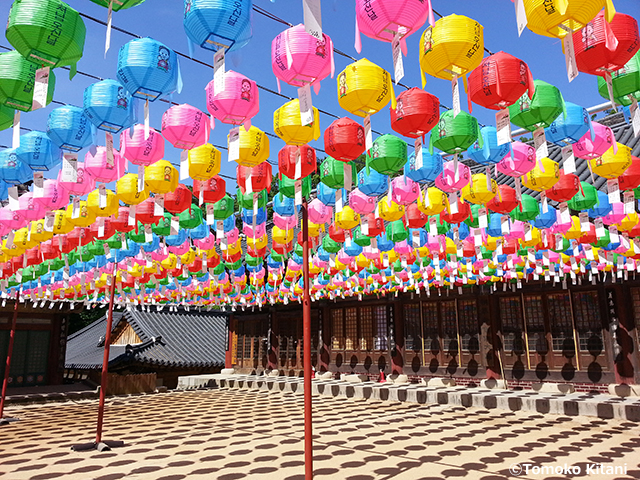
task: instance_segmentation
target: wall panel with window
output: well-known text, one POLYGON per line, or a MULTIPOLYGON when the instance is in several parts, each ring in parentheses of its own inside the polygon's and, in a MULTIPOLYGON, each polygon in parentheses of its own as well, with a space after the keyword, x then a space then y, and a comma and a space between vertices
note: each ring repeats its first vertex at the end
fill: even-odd
POLYGON ((501 339, 503 354, 501 359, 507 374, 510 368, 520 371, 525 368, 530 369, 530 361, 527 355, 526 333, 523 318, 523 307, 522 298, 519 294, 512 296, 502 296, 498 298, 499 310, 499 314, 501 322, 501 339))
POLYGON ((596 376, 598 370, 607 371, 611 368, 605 349, 605 340, 604 336, 607 329, 601 309, 598 292, 594 290, 588 291, 577 291, 572 293, 572 304, 576 330, 580 369, 590 371, 596 376))

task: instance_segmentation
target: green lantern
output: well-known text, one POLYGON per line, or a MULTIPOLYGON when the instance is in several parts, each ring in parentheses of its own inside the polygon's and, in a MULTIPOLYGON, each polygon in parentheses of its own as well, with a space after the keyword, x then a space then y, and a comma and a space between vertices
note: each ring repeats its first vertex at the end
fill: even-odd
POLYGON ((463 221, 470 227, 475 228, 479 228, 479 211, 481 208, 485 208, 484 205, 470 204, 471 214, 468 218, 463 221))
POLYGON ((225 268, 223 264, 221 263, 214 267, 213 271, 214 275, 218 275, 218 276, 224 273, 225 272, 225 268))
MULTIPOLYGON (((436 221, 437 234, 442 235, 443 235, 449 232, 450 228, 450 224, 442 219, 441 215, 440 214, 436 216, 435 215, 436 221)), ((429 225, 429 223, 426 224, 429 225)))
MULTIPOLYGON (((178 215, 179 219, 179 224, 180 228, 186 229, 190 229, 195 228, 200 225, 203 221, 202 211, 197 205, 192 205, 190 209, 189 207, 178 215)), ((214 207, 214 217, 215 215, 215 205, 214 207)))
POLYGON ((112 4, 112 8, 114 12, 130 8, 138 5, 144 2, 146 0, 89 0, 108 9, 110 3, 112 4))
POLYGON ((234 211, 234 201, 227 193, 223 198, 218 201, 214 203, 214 220, 224 220, 232 215, 234 211))
POLYGON ((525 92, 516 103, 508 107, 511 121, 514 124, 529 131, 533 131, 540 127, 546 128, 550 126, 565 109, 564 101, 560 91, 558 88, 541 80, 534 80, 535 90, 533 97, 530 100, 528 92, 525 92))
POLYGON ((280 254, 275 251, 276 250, 271 250, 270 255, 273 261, 278 262, 282 262, 288 259, 286 254, 280 254))
POLYGON ((65 263, 63 258, 55 258, 50 261, 50 269, 53 271, 57 271, 64 267, 65 263))
POLYGON ((122 248, 122 241, 119 235, 120 234, 114 234, 114 235, 106 240, 106 244, 108 245, 110 249, 118 249, 122 248))
POLYGON ((351 171, 352 184, 357 181, 356 176, 357 174, 354 162, 344 162, 337 160, 332 157, 327 156, 320 166, 319 170, 320 176, 320 181, 327 186, 334 189, 345 188, 344 174, 350 167, 351 171))
POLYGON ((522 221, 531 221, 535 219, 539 214, 539 205, 537 200, 531 196, 527 194, 522 194, 521 205, 516 207, 510 212, 510 216, 515 220, 522 221))
POLYGON ((88 249, 90 253, 94 256, 99 255, 103 255, 105 254, 104 249, 104 241, 102 240, 94 240, 94 241, 88 244, 88 249))
POLYGON ((369 246, 371 243, 371 237, 363 235, 361 231, 361 227, 357 226, 352 232, 353 237, 353 241, 358 245, 362 247, 369 246))
POLYGON ((589 209, 595 206, 598 202, 598 197, 596 188, 592 185, 586 182, 581 182, 581 187, 579 190, 567 203, 570 209, 580 211, 589 209))
POLYGON ((322 248, 329 253, 338 253, 342 247, 342 244, 337 242, 330 238, 331 237, 327 235, 323 237, 322 244, 322 248))
POLYGON ((434 147, 448 153, 453 153, 465 151, 474 143, 478 140, 480 147, 483 147, 483 140, 481 135, 479 135, 479 126, 476 118, 466 112, 462 111, 455 116, 453 110, 449 110, 441 115, 437 127, 431 131, 429 149, 432 154, 434 147))
MULTIPOLYGON (((37 65, 26 60, 16 51, 11 51, 0 54, 0 103, 10 108, 27 112, 32 110, 33 95, 37 65)), ((48 105, 52 100, 55 87, 55 75, 50 71, 46 104, 48 105)))
POLYGON ((386 238, 391 241, 397 243, 407 239, 408 237, 408 231, 405 226, 402 220, 396 220, 388 224, 386 228, 386 238))
MULTIPOLYGON (((295 198, 295 180, 289 178, 284 175, 280 175, 279 180, 279 192, 286 197, 291 198, 295 198)), ((302 183, 301 187, 302 195, 306 197, 310 194, 311 188, 311 180, 310 176, 302 178, 302 183)))
POLYGON ((11 44, 23 57, 39 66, 48 66, 53 68, 67 65, 71 66, 71 77, 75 74, 76 64, 82 56, 86 32, 85 26, 78 12, 65 3, 59 0, 14 0, 10 13, 6 29, 6 37, 11 44))
POLYGON ((0 131, 4 130, 12 126, 14 117, 14 110, 4 105, 0 105, 0 131))
POLYGON ((596 242, 590 244, 594 247, 601 248, 607 247, 611 241, 610 236, 608 229, 605 229, 604 234, 602 237, 598 238, 596 242))
POLYGON ((137 227, 126 234, 127 239, 134 242, 139 244, 146 243, 145 233, 145 229, 144 225, 138 220, 137 227))
POLYGON ((94 257, 89 248, 89 244, 83 246, 81 246, 75 249, 76 257, 77 255, 76 259, 82 262, 87 262, 93 259, 94 257))
POLYGON ((239 269, 242 265, 242 259, 240 259, 235 262, 224 262, 227 269, 231 270, 235 270, 239 269))
MULTIPOLYGON (((252 209, 254 200, 254 194, 243 194, 238 187, 236 196, 238 203, 241 208, 252 209)), ((256 200, 259 208, 265 207, 268 201, 268 197, 266 189, 261 190, 263 191, 257 192, 257 196, 256 200)))
POLYGON ((159 220, 157 224, 152 225, 152 232, 159 236, 169 236, 171 233, 171 226, 172 214, 166 211, 163 218, 159 220))
MULTIPOLYGON (((632 102, 628 95, 633 96, 636 100, 640 100, 640 51, 638 51, 624 67, 614 72, 611 79, 612 85, 613 95, 615 102, 624 106, 629 106, 632 102)), ((609 95, 606 80, 602 77, 598 77, 598 89, 601 96, 609 101, 609 95)))
POLYGON ((245 255, 245 260, 246 264, 253 267, 258 267, 256 266, 262 265, 264 259, 261 257, 254 257, 248 254, 245 255))
POLYGON ((373 143, 371 149, 367 152, 366 161, 367 169, 371 168, 383 175, 389 175, 397 173, 401 169, 402 169, 407 161, 407 143, 394 135, 386 134, 377 138, 373 143))

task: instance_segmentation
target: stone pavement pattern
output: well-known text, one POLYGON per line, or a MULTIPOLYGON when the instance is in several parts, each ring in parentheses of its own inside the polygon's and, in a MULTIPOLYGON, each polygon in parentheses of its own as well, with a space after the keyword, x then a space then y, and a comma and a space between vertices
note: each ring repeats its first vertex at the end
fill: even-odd
MULTIPOLYGON (((162 394, 109 398, 107 404, 104 440, 125 440, 126 446, 110 452, 74 452, 69 449, 72 444, 91 441, 94 437, 97 400, 26 406, 9 406, 7 415, 20 417, 22 421, 0 428, 0 480, 31 479, 99 480, 138 479, 176 480, 183 479, 304 479, 302 395, 253 390, 230 390, 222 388, 162 394)), ((510 477, 509 466, 519 462, 559 465, 597 463, 628 466, 627 475, 599 476, 591 478, 640 478, 640 423, 493 410, 446 405, 424 405, 341 398, 314 397, 315 477, 354 480, 382 479, 405 480, 460 478, 490 480, 510 477)), ((518 478, 567 478, 563 476, 522 475, 518 478)))

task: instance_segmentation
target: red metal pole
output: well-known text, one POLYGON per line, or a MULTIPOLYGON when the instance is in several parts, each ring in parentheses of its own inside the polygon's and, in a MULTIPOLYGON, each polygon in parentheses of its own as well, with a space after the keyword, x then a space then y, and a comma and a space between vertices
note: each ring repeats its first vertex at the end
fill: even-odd
POLYGON ((6 394, 10 372, 11 361, 14 342, 18 313, 18 307, 19 301, 17 297, 16 297, 14 305, 14 311, 7 354, 6 364, 5 368, 3 384, 0 402, 0 420, 3 416, 6 394))
POLYGON ((305 426, 305 480, 311 480, 313 477, 313 453, 312 430, 312 384, 311 379, 312 375, 311 354, 311 332, 309 280, 309 245, 308 222, 308 208, 307 199, 303 197, 302 210, 303 256, 303 334, 304 356, 303 362, 304 368, 304 404, 305 426))
POLYGON ((115 293, 116 275, 116 265, 114 261, 114 265, 111 283, 110 298, 108 309, 107 321, 102 371, 99 404, 96 435, 96 444, 101 443, 102 432, 103 426, 104 408, 108 379, 108 368, 110 345, 113 314, 113 306, 115 293))

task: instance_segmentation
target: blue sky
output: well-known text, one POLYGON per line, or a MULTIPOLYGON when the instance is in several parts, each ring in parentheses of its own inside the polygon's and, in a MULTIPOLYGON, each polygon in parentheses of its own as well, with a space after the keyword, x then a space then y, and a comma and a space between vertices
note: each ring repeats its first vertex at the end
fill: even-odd
MULTIPOLYGON (((494 53, 502 50, 526 61, 534 76, 560 88, 565 100, 587 107, 604 102, 597 92, 595 77, 582 73, 570 84, 567 79, 564 57, 559 40, 536 35, 526 29, 518 38, 513 3, 509 0, 433 0, 434 10, 445 16, 453 13, 465 15, 483 24, 485 47, 494 53)), ((140 36, 149 36, 180 52, 188 53, 188 42, 182 25, 183 0, 148 0, 137 7, 114 13, 113 24, 140 36)), ((335 47, 357 59, 365 57, 393 73, 391 45, 362 36, 362 51, 360 55, 354 49, 354 0, 322 0, 323 31, 332 38, 335 47)), ((268 88, 278 90, 271 66, 270 52, 272 38, 288 27, 253 11, 253 38, 241 51, 227 55, 227 68, 238 71, 268 88)), ((105 27, 85 18, 87 33, 84 54, 77 69, 102 78, 115 78, 118 49, 134 37, 116 31, 112 32, 111 48, 104 60, 105 27)), ((191 104, 206 112, 204 88, 213 77, 212 69, 181 57, 180 62, 184 85, 182 93, 173 97, 174 102, 191 104)), ((83 89, 96 81, 79 74, 70 82, 66 71, 58 69, 54 99, 69 104, 82 106, 83 89)), ((254 4, 295 25, 303 21, 302 0, 254 0, 254 4)), ((267 132, 273 132, 273 111, 289 100, 260 90, 260 111, 252 123, 267 132)), ((420 74, 418 62, 418 41, 423 29, 408 38, 408 56, 404 58, 405 76, 401 82, 409 86, 420 86, 420 74)), ((335 79, 323 79, 320 95, 313 95, 313 105, 339 116, 349 116, 338 104, 335 79)), ((22 115, 22 125, 30 129, 45 130, 48 113, 58 105, 52 104, 42 110, 22 115)), ((438 96, 443 104, 451 106, 451 87, 448 81, 427 77, 426 90, 438 96)), ((69 4, 78 11, 106 21, 107 9, 86 0, 68 0, 69 4)), ((617 11, 640 18, 640 2, 636 0, 614 0, 617 11)), ((372 128, 380 132, 390 133, 388 107, 372 117, 372 128)), ((167 103, 155 102, 151 104, 151 125, 159 129, 162 114, 168 107, 167 103)), ((209 142, 225 146, 229 126, 218 122, 209 142)), ((495 124, 494 112, 474 105, 473 114, 484 124, 495 124)), ((194 58, 212 65, 214 53, 195 46, 194 58)), ((277 164, 277 154, 285 142, 271 137, 271 163, 277 164)), ((175 164, 179 163, 179 151, 167 143, 165 158, 175 164)), ((228 163, 225 150, 221 174, 235 177, 235 163, 228 163)), ((336 75, 353 60, 335 55, 336 75)), ((11 129, 0 132, 0 145, 11 146, 11 129)), ((282 95, 297 97, 297 88, 282 83, 282 95)), ((7 19, 11 1, 0 2, 0 19, 7 19)), ((320 114, 322 132, 334 120, 330 116, 320 114)), ((235 192, 235 181, 227 181, 227 191, 235 192)), ((461 100, 463 110, 467 109, 464 93, 461 100)), ((323 149, 322 138, 313 145, 323 149)), ((11 47, 3 36, 0 45, 11 47)), ((404 89, 399 86, 394 86, 397 95, 404 89)), ((100 142, 104 143, 104 135, 99 133, 100 142)), ((50 172, 44 177, 51 178, 55 172, 50 172)))

